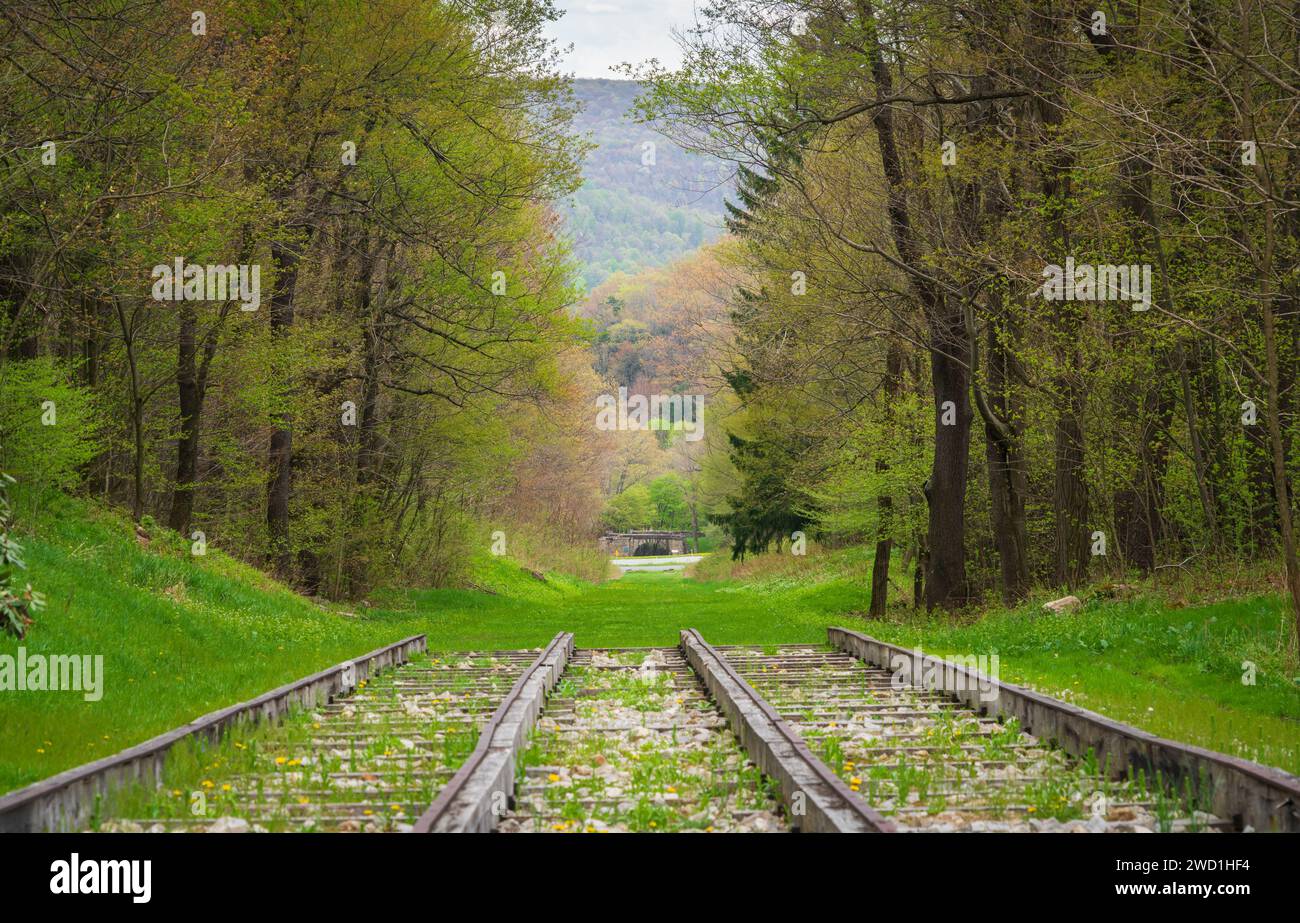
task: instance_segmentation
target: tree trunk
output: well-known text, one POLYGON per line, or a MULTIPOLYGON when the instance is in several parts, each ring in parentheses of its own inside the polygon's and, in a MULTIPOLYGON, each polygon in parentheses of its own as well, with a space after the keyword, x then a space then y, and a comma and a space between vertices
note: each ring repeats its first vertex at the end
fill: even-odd
POLYGON ((892 539, 887 538, 877 542, 873 564, 871 594, 869 613, 870 618, 880 618, 884 616, 887 602, 889 570, 892 547, 892 539))
POLYGON ((1298 561, 1286 460, 1286 451, 1281 422, 1280 365, 1273 297, 1272 277, 1275 241, 1274 219, 1272 202, 1265 201, 1263 215, 1265 232, 1260 265, 1261 292, 1259 297, 1266 357, 1267 408, 1265 413, 1270 445, 1278 523, 1282 540, 1287 582, 1295 625, 1295 645, 1300 648, 1300 561, 1298 561))
POLYGON ((969 461, 969 445, 973 413, 970 400, 969 347, 960 313, 957 319, 949 318, 947 323, 930 334, 937 339, 931 353, 931 368, 935 391, 936 413, 935 451, 931 476, 927 484, 926 495, 929 507, 929 565, 926 577, 926 608, 955 608, 966 604, 969 596, 965 566, 965 526, 964 513, 969 461))
MULTIPOLYGON (((1265 382, 1267 393, 1266 423, 1268 431, 1278 526, 1281 534, 1287 582, 1295 627, 1293 648, 1300 651, 1300 560, 1298 562, 1287 468, 1287 446, 1282 425, 1281 375, 1278 336, 1276 326, 1274 299, 1281 294, 1275 281, 1277 253, 1277 216, 1275 210, 1276 199, 1272 175, 1266 167, 1266 157, 1257 157, 1253 168, 1256 181, 1264 194, 1261 204, 1262 211, 1263 239, 1252 253, 1259 285, 1258 294, 1266 359, 1265 382)), ((1256 138, 1250 85, 1248 81, 1238 108, 1242 121, 1243 137, 1256 138)), ((1242 10, 1244 32, 1250 33, 1248 14, 1242 10)))
MULTIPOLYGON (((288 412, 281 410, 269 446, 269 478, 267 496, 267 521, 270 546, 269 560, 276 574, 285 580, 292 577, 292 555, 289 507, 292 485, 292 436, 288 412)), ((278 241, 271 244, 271 255, 277 268, 276 284, 270 300, 270 329, 273 342, 281 341, 290 334, 294 317, 294 294, 298 269, 298 254, 290 247, 278 241)))
POLYGON ((1199 497, 1206 523, 1211 550, 1217 553, 1222 546, 1216 507, 1217 503, 1211 489, 1211 482, 1198 412, 1188 366, 1187 349, 1182 349, 1179 375, 1184 414, 1189 433, 1190 447, 1199 497))
MULTIPOLYGON (((357 485, 366 486, 376 478, 378 470, 379 409, 378 405, 383 358, 380 326, 383 322, 383 311, 374 309, 373 286, 377 252, 372 252, 369 235, 363 235, 360 240, 362 261, 356 285, 358 313, 362 321, 364 340, 361 401, 359 409, 359 433, 356 467, 357 485)), ((375 248, 382 247, 382 241, 375 248)))
POLYGON ((1028 595, 1030 584, 1028 560, 1025 500, 1028 489, 1027 463, 1020 444, 1021 427, 1018 409, 1008 395, 1010 377, 1006 367, 1012 360, 995 325, 990 322, 987 335, 987 367, 990 413, 985 419, 986 450, 993 536, 999 559, 1003 603, 1009 607, 1016 605, 1028 595))
POLYGON ((1091 531, 1088 527, 1088 496, 1083 478, 1084 450, 1081 421, 1083 401, 1078 389, 1064 382, 1067 411, 1058 416, 1055 428, 1054 455, 1055 463, 1054 508, 1056 513, 1055 528, 1055 581, 1072 590, 1086 580, 1091 531))
POLYGON ((180 301, 177 379, 180 434, 177 445, 176 477, 169 519, 169 528, 188 536, 193 507, 193 495, 197 464, 201 399, 198 380, 197 357, 197 314, 193 301, 180 301))
POLYGON ((923 544, 919 544, 917 550, 915 567, 913 579, 913 605, 915 609, 921 607, 924 596, 925 576, 928 565, 928 555, 923 544))
POLYGON ((1174 395, 1168 381, 1169 374, 1176 374, 1177 355, 1165 352, 1155 358, 1156 375, 1136 401, 1125 401, 1125 415, 1137 419, 1136 448, 1137 462, 1134 480, 1115 495, 1116 529, 1124 561, 1147 573, 1156 567, 1158 548, 1166 532, 1162 486, 1168 466, 1169 445, 1166 435, 1173 421, 1174 395))
MULTIPOLYGON (((877 497, 880 537, 877 542, 873 568, 870 608, 870 617, 879 618, 884 616, 888 602, 889 574, 894 536, 892 497, 884 495, 877 497)), ((885 376, 883 381, 886 403, 884 410, 885 426, 892 426, 894 415, 894 402, 903 388, 903 356, 901 348, 896 340, 891 339, 887 347, 885 376)), ((888 462, 878 458, 876 465, 877 472, 888 472, 888 462)))
MULTIPOLYGON (((890 105, 881 105, 873 111, 872 120, 876 132, 887 196, 887 212, 894 243, 904 266, 918 269, 908 275, 909 286, 926 316, 935 404, 936 426, 933 467, 925 492, 929 505, 929 567, 925 586, 927 607, 960 607, 968 601, 965 565, 964 507, 968 468, 971 418, 969 367, 970 358, 963 310, 954 306, 919 269, 923 264, 907 201, 907 183, 898 146, 890 105)), ((893 96, 893 79, 877 35, 868 49, 878 103, 893 96)), ((864 22, 873 15, 869 4, 861 5, 864 22)))

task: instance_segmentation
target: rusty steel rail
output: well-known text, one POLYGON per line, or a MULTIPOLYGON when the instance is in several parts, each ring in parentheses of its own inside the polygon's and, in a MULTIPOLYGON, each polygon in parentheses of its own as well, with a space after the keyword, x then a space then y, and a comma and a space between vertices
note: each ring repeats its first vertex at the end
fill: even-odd
POLYGON ((1179 792, 1187 785, 1200 798, 1208 798, 1214 814, 1230 820, 1237 831, 1248 826, 1257 831, 1300 832, 1300 778, 1282 771, 1228 755, 1169 740, 1071 704, 984 675, 965 666, 884 642, 845 628, 828 628, 829 644, 868 663, 887 670, 897 663, 914 679, 933 675, 934 687, 984 714, 1018 719, 1022 728, 1040 739, 1049 740, 1073 755, 1083 756, 1091 749, 1100 765, 1121 776, 1130 770, 1143 770, 1149 779, 1161 778, 1174 784, 1179 792))
POLYGON ((780 716, 694 628, 681 631, 681 648, 688 661, 703 681, 752 759, 762 772, 779 783, 792 826, 802 832, 895 832, 894 825, 850 791, 847 785, 820 760, 811 753, 803 739, 780 716))
POLYGON ((514 792, 517 757, 544 704, 547 694, 556 684, 574 650, 574 634, 561 631, 519 678, 481 731, 475 749, 414 826, 415 833, 490 832, 506 809, 514 792))
POLYGON ((353 690, 357 683, 387 667, 404 664, 413 653, 426 651, 426 635, 412 636, 265 693, 253 699, 217 710, 116 754, 79 766, 0 797, 0 832, 57 832, 80 828, 91 818, 99 801, 111 791, 133 783, 155 784, 161 777, 167 754, 177 743, 199 734, 214 739, 228 727, 243 721, 275 721, 295 706, 309 707, 353 690))

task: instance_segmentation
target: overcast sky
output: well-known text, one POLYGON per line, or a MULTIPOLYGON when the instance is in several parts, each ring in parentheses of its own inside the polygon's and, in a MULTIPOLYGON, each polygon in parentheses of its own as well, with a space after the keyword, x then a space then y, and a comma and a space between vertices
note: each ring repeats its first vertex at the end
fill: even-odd
POLYGON ((557 7, 566 11, 559 22, 550 25, 546 31, 563 46, 573 44, 573 50, 565 60, 564 70, 580 78, 615 78, 623 76, 612 72, 609 67, 627 61, 636 65, 650 58, 657 58, 665 65, 676 67, 681 60, 670 32, 672 27, 686 27, 694 21, 695 0, 557 0, 557 7))

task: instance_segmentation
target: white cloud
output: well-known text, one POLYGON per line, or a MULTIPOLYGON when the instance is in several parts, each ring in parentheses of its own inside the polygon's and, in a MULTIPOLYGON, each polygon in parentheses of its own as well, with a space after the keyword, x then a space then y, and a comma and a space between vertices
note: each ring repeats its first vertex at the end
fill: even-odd
POLYGON ((673 28, 683 29, 695 22, 695 0, 621 0, 615 3, 604 0, 557 0, 557 6, 565 12, 559 22, 551 24, 545 31, 562 46, 573 44, 573 51, 565 58, 564 69, 581 78, 610 78, 624 76, 611 71, 612 67, 624 62, 638 64, 653 58, 670 67, 680 64, 680 54, 671 34, 673 28))

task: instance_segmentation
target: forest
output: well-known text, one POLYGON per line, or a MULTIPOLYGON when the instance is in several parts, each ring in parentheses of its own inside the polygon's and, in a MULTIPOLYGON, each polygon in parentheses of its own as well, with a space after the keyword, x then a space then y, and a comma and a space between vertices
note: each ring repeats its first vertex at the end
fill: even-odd
POLYGON ((540 516, 557 535, 587 536, 599 513, 595 474, 576 441, 596 383, 583 369, 584 333, 569 309, 580 293, 577 268, 558 223, 558 204, 577 187, 584 144, 570 129, 575 105, 541 27, 557 14, 548 3, 508 2, 488 8, 410 0, 341 3, 220 0, 200 9, 167 0, 49 3, 5 3, 0 20, 5 91, 0 102, 0 201, 0 468, 19 482, 28 518, 50 490, 81 491, 127 508, 145 538, 161 526, 261 565, 306 593, 355 599, 386 580, 450 584, 489 520, 524 524, 540 516), (565 486, 552 491, 521 488, 536 480, 565 486))
MULTIPOLYGON (((153 833, 1300 832, 1300 552, 1296 530, 1300 426, 1300 2, 1277 0, 212 0, 6 0, 0 22, 0 832, 153 833)), ((326 862, 368 885, 400 880, 413 837, 348 851, 310 836, 277 875, 314 883, 326 862)), ((1098 870, 1071 883, 1080 896, 1135 882, 1068 839, 1023 848, 1028 880, 1059 891, 1060 868, 1098 870)), ((236 868, 211 837, 171 837, 160 850, 158 884, 192 905, 193 870, 236 868)), ((1249 894, 1248 853, 1209 846, 1203 858, 1249 894)), ((21 840, 15 881, 46 888, 44 844, 21 840)), ((875 837, 870 859, 930 873, 898 838, 875 837)), ((339 889, 281 888, 297 903, 339 889)))
POLYGON ((1300 359, 1300 155, 1296 143, 1298 14, 1282 0, 1123 2, 715 2, 700 9, 698 28, 683 33, 681 67, 629 63, 623 80, 568 80, 543 29, 560 14, 549 4, 462 5, 398 0, 341 4, 226 0, 198 12, 164 0, 7 4, 0 27, 7 91, 0 103, 4 229, 0 244, 0 465, 20 483, 15 517, 58 489, 98 497, 128 509, 144 537, 162 526, 262 565, 308 594, 347 599, 387 584, 457 585, 493 530, 534 537, 538 547, 587 546, 603 527, 701 522, 739 558, 783 547, 795 535, 872 549, 871 613, 888 607, 891 570, 907 569, 912 603, 948 611, 994 599, 1013 606, 1039 586, 1064 588, 1227 561, 1278 560, 1292 600, 1300 599, 1294 516, 1300 359), (637 394, 707 394, 704 439, 598 431, 593 408, 622 386, 637 394), (727 236, 709 244, 701 216, 725 203, 727 236))
POLYGON ((927 607, 956 609, 992 594, 1013 605, 1037 585, 1073 588, 1094 579, 1208 564, 1226 557, 1278 560, 1297 614, 1300 608, 1294 520, 1300 356, 1300 151, 1297 147, 1300 18, 1292 4, 1273 0, 1085 4, 1072 2, 855 2, 712 3, 684 43, 683 66, 629 68, 650 89, 638 99, 639 114, 683 146, 732 163, 739 179, 728 222, 737 243, 724 257, 737 285, 728 310, 735 336, 719 363, 727 440, 709 438, 730 487, 713 517, 727 527, 736 555, 763 550, 800 528, 875 545, 872 613, 884 612, 891 556, 901 554, 915 570, 915 590, 927 607))

